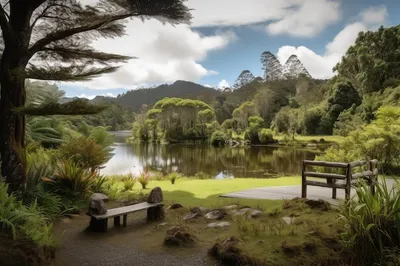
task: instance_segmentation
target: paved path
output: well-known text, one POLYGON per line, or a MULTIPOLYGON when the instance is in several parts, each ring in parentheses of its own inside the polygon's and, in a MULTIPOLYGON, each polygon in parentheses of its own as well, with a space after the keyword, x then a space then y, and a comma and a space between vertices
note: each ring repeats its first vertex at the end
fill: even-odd
MULTIPOLYGON (((301 185, 296 185, 294 186, 265 187, 245 190, 221 195, 221 197, 235 198, 254 199, 268 199, 277 200, 288 199, 292 199, 296 197, 301 197, 301 185)), ((330 188, 307 186, 307 197, 310 199, 322 199, 330 202, 331 204, 338 205, 340 201, 343 201, 345 197, 344 189, 337 189, 337 200, 332 199, 332 189, 330 188)), ((397 182, 393 179, 387 179, 386 182, 388 186, 393 186, 397 182)), ((351 191, 351 196, 355 195, 355 191, 353 188, 351 191)))

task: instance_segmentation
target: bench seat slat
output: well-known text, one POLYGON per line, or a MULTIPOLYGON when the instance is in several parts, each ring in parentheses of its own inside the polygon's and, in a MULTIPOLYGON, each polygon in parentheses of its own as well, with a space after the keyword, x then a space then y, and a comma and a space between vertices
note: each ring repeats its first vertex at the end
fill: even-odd
POLYGON ((331 173, 327 173, 309 172, 304 172, 304 175, 308 177, 322 178, 337 179, 346 179, 346 176, 344 175, 337 174, 331 173))
POLYGON ((316 186, 320 187, 335 188, 333 187, 344 189, 346 188, 346 185, 344 184, 337 184, 339 183, 334 184, 330 184, 319 182, 311 181, 307 181, 306 184, 310 186, 316 186))
POLYGON ((117 216, 119 216, 130 213, 142 210, 149 209, 149 208, 164 205, 161 203, 150 203, 145 202, 128 206, 127 206, 111 209, 109 209, 106 214, 98 215, 89 215, 92 217, 97 220, 100 220, 117 216))

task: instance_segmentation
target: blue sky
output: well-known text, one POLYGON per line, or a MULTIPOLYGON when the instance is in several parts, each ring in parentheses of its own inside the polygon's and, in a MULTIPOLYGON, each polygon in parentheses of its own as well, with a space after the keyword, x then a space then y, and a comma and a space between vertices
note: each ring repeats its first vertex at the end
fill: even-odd
POLYGON ((138 20, 130 21, 127 25, 127 35, 117 40, 98 40, 93 46, 102 51, 125 54, 140 57, 122 66, 121 70, 84 83, 59 83, 60 87, 66 91, 68 96, 81 96, 90 98, 99 95, 115 96, 130 89, 153 86, 164 83, 171 83, 178 79, 187 80, 214 87, 231 86, 242 70, 248 69, 256 76, 262 75, 259 57, 263 51, 269 51, 276 55, 280 61, 284 61, 292 54, 296 54, 312 75, 317 78, 328 78, 333 75, 331 70, 355 39, 359 31, 375 29, 381 25, 391 26, 400 24, 400 2, 393 0, 380 1, 374 0, 250 0, 246 2, 234 0, 188 0, 188 6, 194 9, 192 25, 181 25, 174 27, 151 20, 144 23, 138 20))

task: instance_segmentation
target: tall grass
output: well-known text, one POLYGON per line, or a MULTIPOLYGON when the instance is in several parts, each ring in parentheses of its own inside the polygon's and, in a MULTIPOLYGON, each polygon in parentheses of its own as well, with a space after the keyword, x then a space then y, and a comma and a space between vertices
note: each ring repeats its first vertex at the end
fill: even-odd
POLYGON ((363 263, 370 265, 383 263, 387 263, 387 257, 394 254, 398 255, 400 244, 400 193, 398 185, 388 189, 385 178, 383 181, 376 184, 376 193, 372 194, 368 185, 362 180, 356 190, 358 201, 354 199, 343 205, 340 210, 339 222, 344 223, 345 231, 342 235, 343 244, 363 263))

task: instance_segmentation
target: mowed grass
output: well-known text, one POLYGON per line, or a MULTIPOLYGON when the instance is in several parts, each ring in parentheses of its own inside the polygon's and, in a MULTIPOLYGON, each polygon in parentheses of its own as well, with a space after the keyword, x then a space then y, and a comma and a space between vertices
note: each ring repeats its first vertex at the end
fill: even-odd
POLYGON ((163 190, 165 204, 179 203, 189 207, 199 206, 214 207, 229 204, 233 204, 248 205, 252 207, 259 207, 265 209, 272 209, 277 204, 281 204, 281 201, 239 199, 221 198, 220 195, 224 194, 253 188, 262 187, 284 186, 291 185, 297 185, 301 184, 301 179, 298 175, 271 179, 239 178, 216 180, 217 179, 198 180, 187 178, 178 179, 173 186, 169 180, 151 180, 146 189, 141 189, 140 183, 136 183, 134 187, 131 191, 123 192, 121 194, 122 198, 125 194, 131 193, 136 194, 140 193, 147 194, 155 187, 159 187, 163 190))

